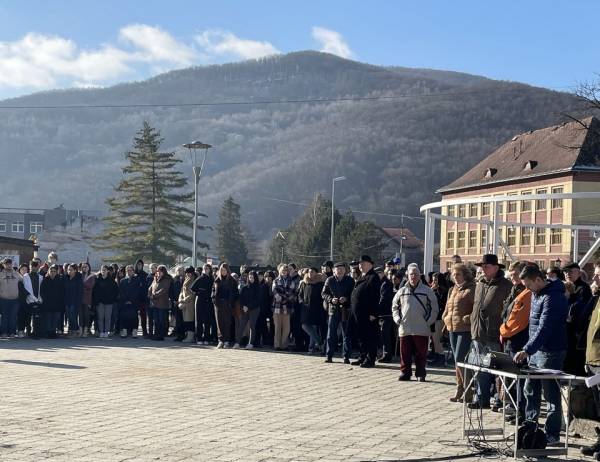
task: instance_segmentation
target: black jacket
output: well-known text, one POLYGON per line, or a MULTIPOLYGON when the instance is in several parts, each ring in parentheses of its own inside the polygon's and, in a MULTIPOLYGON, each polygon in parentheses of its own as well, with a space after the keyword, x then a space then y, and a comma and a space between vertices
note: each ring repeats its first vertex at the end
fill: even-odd
POLYGON ((108 275, 105 279, 100 275, 97 279, 92 292, 92 296, 93 304, 96 305, 100 303, 109 305, 117 302, 118 296, 118 286, 115 280, 108 275))
POLYGON ((369 316, 379 316, 379 305, 381 280, 372 268, 357 280, 351 295, 351 312, 359 320, 364 319, 368 320, 369 316))
POLYGON ((328 277, 323 287, 322 296, 328 307, 328 314, 332 315, 339 309, 341 309, 343 319, 345 320, 349 310, 351 297, 354 286, 354 281, 349 275, 345 275, 342 279, 338 280, 335 276, 328 277), (342 297, 346 299, 346 303, 334 305, 330 302, 334 298, 342 298, 342 297))
POLYGON ((42 282, 40 291, 42 297, 43 305, 42 307, 43 311, 50 313, 62 312, 65 308, 64 302, 65 292, 64 280, 62 276, 56 275, 52 280, 47 274, 42 282))
POLYGON ((306 281, 300 285, 299 296, 299 300, 301 304, 301 324, 320 325, 324 319, 325 313, 323 306, 322 292, 324 285, 323 279, 320 274, 318 277, 310 281, 306 281))
POLYGON ((386 277, 381 281, 380 293, 379 306, 379 316, 392 316, 392 304, 394 295, 393 286, 392 282, 386 277))
POLYGON ((197 295, 196 302, 197 306, 202 305, 212 305, 212 301, 211 298, 214 280, 213 282, 213 276, 202 273, 192 284, 190 290, 197 295))
POLYGON ((259 289, 260 305, 261 313, 267 316, 270 316, 272 304, 272 293, 271 284, 269 284, 265 281, 259 284, 259 289))
POLYGON ((118 300, 121 306, 128 304, 133 304, 137 303, 140 299, 142 288, 142 282, 140 277, 135 275, 131 278, 127 277, 123 278, 119 283, 119 287, 118 300))
POLYGON ((260 308, 260 286, 258 282, 254 282, 254 283, 246 285, 241 289, 240 296, 240 304, 242 308, 245 306, 249 308, 249 310, 254 310, 260 308))

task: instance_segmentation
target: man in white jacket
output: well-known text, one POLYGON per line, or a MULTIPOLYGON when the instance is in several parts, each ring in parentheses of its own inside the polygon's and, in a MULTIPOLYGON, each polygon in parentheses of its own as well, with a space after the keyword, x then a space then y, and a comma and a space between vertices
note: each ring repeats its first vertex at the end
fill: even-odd
MULTIPOLYGON (((41 289, 43 278, 39 271, 39 261, 33 259, 30 264, 30 272, 25 274, 23 277, 23 285, 26 295, 26 308, 31 315, 33 324, 32 335, 33 338, 39 338, 41 328, 40 323, 40 314, 39 310, 42 304, 41 289)), ((24 336, 24 332, 19 332, 19 337, 24 336)))
POLYGON ((431 288, 422 282, 419 267, 415 264, 410 264, 407 271, 408 282, 396 294, 393 300, 392 312, 394 320, 398 327, 400 341, 401 373, 399 377, 400 382, 411 380, 413 355, 415 360, 415 375, 420 382, 425 382, 426 372, 427 349, 431 332, 431 327, 437 319, 438 309, 437 297, 431 288))

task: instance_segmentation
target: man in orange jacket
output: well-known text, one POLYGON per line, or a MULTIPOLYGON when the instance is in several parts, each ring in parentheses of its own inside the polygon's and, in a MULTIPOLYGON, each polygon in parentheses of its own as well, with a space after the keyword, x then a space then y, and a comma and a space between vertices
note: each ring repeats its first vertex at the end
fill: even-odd
MULTIPOLYGON (((522 262, 513 262, 508 270, 513 287, 509 296, 504 302, 503 317, 503 322, 500 327, 500 341, 503 346, 504 351, 514 357, 517 352, 520 352, 529 339, 529 332, 528 332, 532 293, 522 283, 519 276, 525 264, 522 262)), ((521 420, 525 409, 525 401, 523 393, 523 383, 521 383, 521 399, 519 405, 519 420, 521 420)), ((511 405, 507 407, 506 414, 510 419, 514 419, 516 413, 514 407, 511 405)), ((512 388, 511 392, 512 399, 516 401, 516 389, 512 388)))

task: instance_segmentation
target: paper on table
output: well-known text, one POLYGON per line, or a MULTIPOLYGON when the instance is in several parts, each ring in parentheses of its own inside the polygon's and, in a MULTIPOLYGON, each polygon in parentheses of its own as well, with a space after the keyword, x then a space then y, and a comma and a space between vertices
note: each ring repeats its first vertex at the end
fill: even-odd
POLYGON ((589 388, 596 386, 600 384, 600 374, 596 374, 585 379, 586 386, 589 388))

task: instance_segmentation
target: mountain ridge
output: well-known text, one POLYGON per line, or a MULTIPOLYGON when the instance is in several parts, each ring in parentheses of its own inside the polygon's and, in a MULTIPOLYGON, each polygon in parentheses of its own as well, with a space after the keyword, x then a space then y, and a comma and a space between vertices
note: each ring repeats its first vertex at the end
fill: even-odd
MULTIPOLYGON (((317 52, 298 52, 264 59, 172 71, 141 82, 126 83, 100 89, 80 89, 38 93, 0 102, 4 122, 0 124, 1 156, 9 174, 0 192, 21 191, 11 202, 22 207, 50 207, 63 202, 71 208, 93 209, 104 208, 104 201, 120 178, 125 153, 131 146, 132 138, 146 119, 163 133, 165 150, 177 149, 183 160, 188 153, 179 146, 196 138, 212 145, 201 186, 200 206, 213 223, 222 201, 230 194, 240 203, 245 224, 261 239, 269 237, 274 229, 286 227, 300 211, 299 207, 276 200, 305 203, 317 192, 329 194, 332 177, 343 175, 349 179, 336 187, 337 207, 416 216, 420 205, 436 198, 434 191, 473 166, 500 144, 518 133, 562 122, 561 113, 576 110, 577 102, 573 95, 513 82, 497 81, 483 77, 449 71, 376 66, 317 52), (215 102, 214 106, 102 108, 9 109, 5 106, 180 104, 215 102), (260 102, 294 99, 358 99, 368 97, 372 100, 266 104, 260 102), (22 188, 24 172, 27 180, 41 188, 22 188), (218 104, 238 101, 256 104, 218 104), (70 185, 65 191, 56 185, 70 185)), ((380 225, 397 226, 395 217, 372 216, 380 225)), ((192 171, 189 163, 183 163, 180 168, 192 171)))

